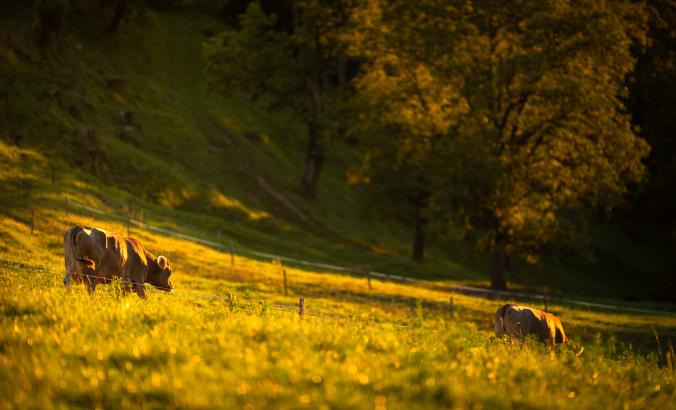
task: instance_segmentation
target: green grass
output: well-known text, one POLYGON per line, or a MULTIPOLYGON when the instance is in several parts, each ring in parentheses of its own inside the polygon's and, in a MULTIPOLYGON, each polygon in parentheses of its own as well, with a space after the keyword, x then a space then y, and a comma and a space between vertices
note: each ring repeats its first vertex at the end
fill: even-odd
MULTIPOLYGON (((0 385, 0 407, 41 408, 143 407, 302 408, 669 408, 676 398, 673 366, 665 355, 676 336, 676 317, 593 312, 550 303, 550 307, 562 320, 572 345, 553 349, 532 342, 520 347, 492 337, 494 311, 503 302, 454 294, 455 318, 449 318, 448 293, 435 288, 374 280, 370 290, 363 277, 304 270, 286 266, 290 294, 284 297, 281 266, 237 255, 234 267, 228 254, 190 242, 134 228, 133 234, 152 252, 166 254, 174 269, 175 294, 150 293, 148 300, 122 295, 119 285, 101 286, 90 297, 81 285, 68 293, 63 287, 63 230, 74 224, 93 225, 124 233, 124 222, 71 208, 66 216, 62 196, 115 213, 126 207, 126 193, 113 188, 105 188, 94 178, 62 164, 55 186, 50 185, 50 160, 39 152, 1 143, 0 202, 0 385), (305 297, 309 313, 337 317, 308 317, 301 321, 295 312, 275 310, 274 305, 296 306, 299 297, 305 297), (30 235, 30 208, 36 213, 35 233, 30 235)), ((134 200, 134 209, 144 206, 149 222, 200 236, 215 218, 134 200)), ((241 235, 272 245, 282 241, 272 234, 235 224, 241 235)), ((439 285, 458 283, 439 279, 439 285)))
POLYGON ((534 341, 518 347, 492 336, 492 316, 501 302, 455 294, 454 320, 448 316, 448 294, 434 289, 374 280, 370 291, 363 278, 287 268, 290 294, 283 296, 280 266, 238 256, 232 267, 228 255, 184 240, 165 237, 137 229, 134 234, 152 251, 166 254, 174 267, 175 294, 150 293, 148 300, 122 295, 120 285, 101 286, 90 296, 81 285, 68 292, 63 288, 62 231, 71 223, 91 224, 122 232, 122 223, 75 213, 66 218, 62 208, 36 207, 40 222, 34 234, 17 212, 3 213, 0 223, 0 407, 41 408, 152 408, 159 407, 216 408, 497 408, 672 408, 676 395, 674 369, 667 361, 668 340, 676 339, 676 317, 591 312, 557 305, 551 307, 562 319, 572 345, 551 349, 534 341), (293 306, 301 295, 306 298, 308 312, 337 316, 299 318, 295 312, 274 310, 274 304, 293 306), (653 331, 660 335, 660 352, 653 331))
MULTIPOLYGON (((290 294, 284 297, 281 266, 239 255, 232 267, 228 253, 136 228, 132 231, 152 252, 166 254, 174 269, 175 295, 151 293, 148 301, 120 294, 119 286, 101 286, 90 297, 81 285, 68 294, 63 287, 63 231, 77 222, 125 232, 122 221, 73 208, 65 215, 64 197, 121 216, 131 200, 135 219, 213 241, 220 228, 223 244, 234 238, 239 249, 249 248, 318 261, 435 279, 439 285, 486 284, 487 257, 459 243, 438 243, 430 248, 430 261, 421 266, 408 261, 410 235, 404 230, 371 220, 361 210, 358 192, 344 183, 345 168, 355 155, 349 146, 334 142, 316 202, 307 202, 297 191, 304 151, 304 128, 285 112, 270 112, 240 96, 209 96, 200 52, 204 29, 221 30, 224 24, 203 13, 149 13, 143 21, 134 21, 114 36, 75 25, 67 38, 42 52, 31 45, 27 36, 0 43, 0 375, 0 408, 145 407, 240 408, 669 408, 675 400, 674 372, 665 355, 676 336, 676 317, 596 312, 550 303, 563 322, 572 346, 551 349, 533 342, 519 348, 492 337, 493 314, 502 302, 454 294, 455 318, 449 319, 448 293, 430 287, 373 280, 371 290, 363 277, 286 267, 290 294), (258 175, 309 217, 306 223, 258 185, 258 175), (310 313, 338 316, 297 318, 296 313, 274 309, 274 304, 293 306, 304 296, 310 313), (136 126, 130 131, 118 120, 120 110, 133 110, 136 126), (92 149, 106 156, 100 167, 91 166, 92 149), (30 209, 36 216, 35 234, 30 235, 30 209), (85 130, 95 130, 98 140, 88 140, 85 130)), ((537 274, 559 275, 555 282, 592 293, 607 279, 585 278, 571 270, 546 268, 546 272, 526 271, 517 287, 546 280, 537 274)), ((12 30, 21 31, 22 8, 11 13, 12 30)), ((602 296, 619 292, 610 285, 602 296)))

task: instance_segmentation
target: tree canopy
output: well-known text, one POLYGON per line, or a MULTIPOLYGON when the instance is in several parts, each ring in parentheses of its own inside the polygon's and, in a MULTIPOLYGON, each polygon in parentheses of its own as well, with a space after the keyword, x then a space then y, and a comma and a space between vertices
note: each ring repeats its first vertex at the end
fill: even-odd
POLYGON ((352 53, 366 59, 355 85, 369 112, 362 116, 360 126, 370 130, 363 139, 376 138, 378 143, 366 142, 363 176, 384 175, 405 165, 418 180, 423 174, 429 201, 424 204, 428 213, 461 230, 477 243, 494 250, 493 287, 505 288, 510 253, 534 258, 542 244, 567 238, 568 228, 580 224, 583 210, 613 207, 625 192, 628 183, 640 181, 644 174, 642 161, 650 148, 634 132, 623 99, 627 94, 626 81, 635 64, 632 47, 645 45, 647 17, 642 6, 627 1, 607 2, 583 1, 505 2, 494 0, 460 1, 429 0, 413 4, 403 1, 367 1, 353 13, 354 30, 348 40, 352 53), (376 163, 372 158, 391 158, 376 163))
POLYGON ((261 99, 273 107, 284 107, 292 112, 307 125, 308 139, 305 168, 300 187, 311 197, 315 196, 317 182, 324 159, 324 146, 336 132, 341 93, 341 71, 344 67, 342 44, 338 41, 341 25, 347 18, 339 2, 304 0, 290 4, 293 20, 291 27, 278 27, 276 15, 265 13, 258 2, 252 2, 248 7, 246 13, 240 16, 240 29, 226 31, 217 36, 206 45, 207 65, 213 88, 223 93, 242 92, 254 99, 261 99))

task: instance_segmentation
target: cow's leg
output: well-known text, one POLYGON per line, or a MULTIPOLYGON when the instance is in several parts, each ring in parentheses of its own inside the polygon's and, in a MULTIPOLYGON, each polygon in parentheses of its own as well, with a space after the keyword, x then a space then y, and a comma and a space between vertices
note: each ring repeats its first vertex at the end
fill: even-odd
POLYGON ((134 288, 139 297, 143 298, 141 299, 146 299, 145 288, 144 284, 142 283, 134 283, 134 288))
POLYGON ((512 345, 520 346, 523 344, 524 340, 524 333, 520 322, 515 322, 511 330, 511 334, 510 334, 512 341, 512 345))
POLYGON ((65 263, 66 273, 63 279, 63 282, 67 290, 70 290, 73 276, 73 264, 72 257, 69 253, 68 249, 66 246, 65 257, 65 263))
POLYGON ((98 278, 94 277, 88 273, 85 277, 85 283, 88 293, 90 294, 94 292, 97 284, 98 284, 98 278))
POLYGON ((66 274, 64 277, 63 282, 67 290, 70 291, 71 287, 72 277, 72 272, 67 269, 66 274))
POLYGON ((145 277, 137 272, 129 268, 128 264, 125 273, 127 279, 132 285, 133 288, 137 295, 143 299, 146 299, 145 287, 144 282, 145 284, 145 277))
POLYGON ((73 249, 71 235, 72 228, 67 230, 64 236, 64 257, 66 273, 64 277, 63 282, 67 290, 70 290, 73 276, 73 271, 75 262, 75 258, 73 254, 73 249))
POLYGON ((123 295, 125 296, 132 291, 131 281, 127 278, 123 277, 122 280, 121 286, 123 295))
POLYGON ((90 294, 94 292, 98 283, 99 279, 96 270, 86 266, 82 266, 84 282, 86 286, 88 293, 90 294))
POLYGON ((79 267, 79 263, 75 261, 74 257, 67 253, 65 257, 65 263, 66 273, 63 279, 63 282, 67 290, 71 290, 72 282, 81 283, 82 281, 81 277, 82 273, 79 267))

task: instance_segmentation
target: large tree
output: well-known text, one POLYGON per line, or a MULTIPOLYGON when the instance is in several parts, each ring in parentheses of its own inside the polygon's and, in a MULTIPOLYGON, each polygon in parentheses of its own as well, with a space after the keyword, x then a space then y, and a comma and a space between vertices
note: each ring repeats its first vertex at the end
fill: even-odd
MULTIPOLYGON (((511 254, 534 257, 543 244, 576 236, 585 210, 611 207, 619 201, 629 182, 639 181, 645 172, 641 161, 649 152, 647 144, 635 135, 622 100, 626 95, 625 83, 635 63, 631 47, 645 43, 646 19, 643 7, 628 1, 600 2, 589 0, 504 2, 499 0, 428 0, 412 4, 403 0, 384 3, 369 0, 352 16, 356 28, 349 40, 353 50, 367 60, 356 87, 366 100, 390 102, 372 105, 380 122, 396 126, 401 132, 389 138, 398 154, 393 157, 393 165, 413 147, 424 147, 418 161, 429 184, 430 213, 460 229, 477 243, 493 250, 492 287, 505 289, 511 254)), ((366 152, 366 158, 377 157, 382 148, 373 144, 366 152)))
MULTIPOLYGON (((364 154, 362 163, 351 170, 350 180, 368 183, 371 194, 385 199, 378 208, 381 214, 410 226, 413 232, 412 260, 422 262, 430 228, 436 219, 433 213, 434 175, 439 169, 438 157, 440 145, 457 121, 457 116, 468 109, 456 84, 459 78, 439 78, 434 67, 421 61, 421 56, 431 57, 435 51, 429 48, 430 44, 415 39, 421 29, 434 32, 433 19, 427 19, 428 12, 434 15, 434 10, 410 12, 418 6, 391 3, 385 8, 378 2, 364 2, 352 15, 353 29, 345 37, 350 55, 364 60, 363 70, 354 82, 358 92, 354 100, 356 114, 352 129, 364 154)), ((451 77, 458 74, 447 72, 451 77)))
POLYGON ((207 65, 213 87, 226 95, 235 92, 244 92, 254 99, 261 99, 272 107, 284 107, 296 115, 307 127, 307 145, 305 165, 300 187, 310 198, 316 195, 317 182, 325 159, 325 145, 336 130, 344 73, 344 61, 341 44, 338 40, 341 28, 347 17, 339 1, 300 0, 289 3, 292 22, 278 21, 275 15, 265 13, 258 2, 251 3, 240 19, 240 30, 227 30, 216 37, 206 45, 207 65))

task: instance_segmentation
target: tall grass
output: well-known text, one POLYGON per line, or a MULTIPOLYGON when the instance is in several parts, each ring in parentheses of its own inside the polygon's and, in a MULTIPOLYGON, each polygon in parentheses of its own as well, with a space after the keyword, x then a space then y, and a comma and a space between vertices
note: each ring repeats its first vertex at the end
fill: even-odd
POLYGON ((0 403, 2 407, 38 408, 179 407, 202 408, 302 408, 672 408, 676 398, 673 369, 667 363, 666 353, 658 354, 652 327, 664 343, 675 335, 676 318, 591 312, 556 305, 551 307, 562 319, 573 344, 552 349, 531 340, 520 348, 492 336, 492 317, 499 302, 455 294, 455 318, 449 318, 446 292, 373 279, 371 291, 363 278, 288 268, 289 296, 284 296, 280 265, 237 256, 233 267, 229 255, 194 243, 139 230, 133 232, 151 251, 167 255, 174 269, 175 294, 151 293, 147 301, 122 293, 120 284, 102 285, 90 296, 81 285, 67 293, 63 287, 62 232, 72 223, 91 224, 123 233, 123 224, 71 212, 67 219, 62 209, 45 198, 35 208, 40 221, 33 236, 19 205, 0 213, 0 403), (295 312, 275 310, 274 304, 292 305, 305 296, 308 312, 333 315, 339 318, 306 316, 302 321, 295 312))
POLYGON ((581 356, 577 347, 550 348, 532 341, 521 347, 494 338, 480 323, 390 311, 389 320, 404 320, 410 325, 405 328, 365 321, 357 315, 342 319, 305 317, 302 321, 296 313, 272 310, 262 297, 235 292, 229 300, 208 300, 186 296, 153 293, 146 302, 133 295, 123 296, 119 286, 102 286, 91 296, 80 286, 68 294, 62 287, 58 273, 50 268, 4 261, 0 266, 1 345, 0 356, 0 400, 4 407, 39 408, 78 407, 95 408, 118 407, 329 408, 600 408, 672 408, 675 399, 673 370, 658 367, 654 356, 639 356, 630 350, 620 351, 605 337, 589 343, 581 356))

